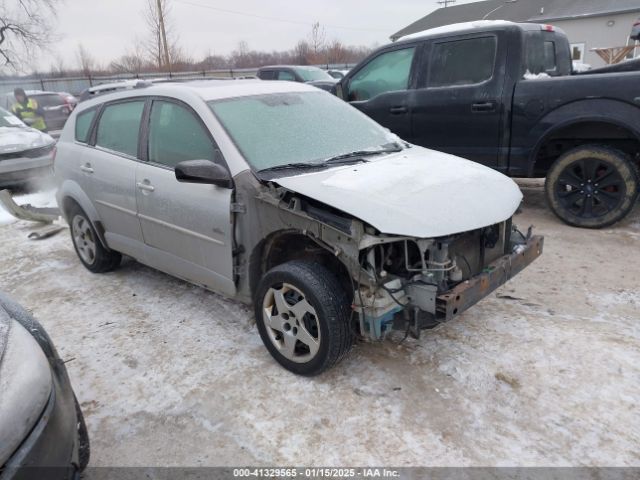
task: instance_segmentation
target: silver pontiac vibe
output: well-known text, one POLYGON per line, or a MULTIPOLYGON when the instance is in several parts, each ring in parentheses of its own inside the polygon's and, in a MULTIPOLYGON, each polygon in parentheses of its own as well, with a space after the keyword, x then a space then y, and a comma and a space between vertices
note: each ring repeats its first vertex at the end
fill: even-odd
POLYGON ((510 220, 523 198, 515 183, 500 173, 468 161, 408 144, 335 96, 305 84, 279 81, 206 81, 189 83, 160 84, 103 96, 81 104, 70 117, 58 143, 55 171, 59 186, 58 201, 70 225, 72 240, 81 262, 92 272, 105 272, 118 266, 122 253, 152 267, 254 306, 258 329, 268 351, 284 367, 303 376, 321 373, 345 356, 357 337, 378 341, 394 328, 418 335, 423 330, 455 317, 519 272, 542 253, 543 238, 519 233, 510 220))

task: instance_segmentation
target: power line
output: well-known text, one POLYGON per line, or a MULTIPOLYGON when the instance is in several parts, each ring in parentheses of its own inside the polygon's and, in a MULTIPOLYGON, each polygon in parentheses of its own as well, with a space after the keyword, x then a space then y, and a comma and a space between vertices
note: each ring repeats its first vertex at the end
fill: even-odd
MULTIPOLYGON (((308 22, 285 19, 260 15, 221 8, 197 3, 186 0, 174 0, 174 2, 216 11, 224 13, 255 18, 263 20, 279 22, 300 25, 311 26, 315 22, 308 22)), ((387 32, 389 29, 375 28, 364 28, 343 26, 327 24, 322 24, 323 27, 338 29, 362 31, 372 31, 387 32)))
POLYGON ((437 2, 437 3, 444 6, 444 8, 448 7, 450 5, 448 4, 452 4, 456 3, 457 0, 441 0, 437 2))

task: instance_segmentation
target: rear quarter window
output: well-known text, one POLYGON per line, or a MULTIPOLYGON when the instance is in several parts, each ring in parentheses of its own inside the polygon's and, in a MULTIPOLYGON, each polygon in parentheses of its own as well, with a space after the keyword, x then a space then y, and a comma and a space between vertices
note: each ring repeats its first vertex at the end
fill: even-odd
POLYGON ((76 118, 75 129, 75 140, 82 143, 88 143, 89 130, 98 109, 93 108, 82 112, 78 114, 76 118))

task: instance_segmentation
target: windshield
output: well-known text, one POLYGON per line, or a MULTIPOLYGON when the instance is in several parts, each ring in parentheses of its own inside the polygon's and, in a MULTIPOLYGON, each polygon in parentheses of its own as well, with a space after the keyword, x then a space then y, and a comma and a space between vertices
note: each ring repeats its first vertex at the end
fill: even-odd
POLYGON ((4 109, 0 108, 0 127, 26 127, 24 123, 14 115, 8 111, 4 109))
POLYGON ((208 104, 248 162, 256 171, 293 163, 315 164, 338 155, 364 150, 376 150, 399 139, 394 135, 345 102, 326 92, 277 93, 212 101, 208 104))
POLYGON ((316 67, 297 67, 296 72, 302 77, 305 82, 313 81, 326 80, 332 81, 335 79, 325 71, 316 67))

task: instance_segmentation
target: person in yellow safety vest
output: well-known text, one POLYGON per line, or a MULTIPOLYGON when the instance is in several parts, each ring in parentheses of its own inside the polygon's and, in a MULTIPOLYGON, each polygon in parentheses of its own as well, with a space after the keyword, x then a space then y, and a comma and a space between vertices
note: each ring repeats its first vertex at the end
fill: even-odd
POLYGON ((44 119, 44 112, 35 99, 29 98, 21 87, 14 90, 14 95, 16 102, 12 107, 12 111, 14 114, 28 125, 38 130, 45 132, 47 131, 47 126, 44 119))

